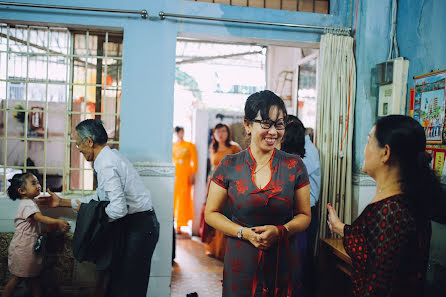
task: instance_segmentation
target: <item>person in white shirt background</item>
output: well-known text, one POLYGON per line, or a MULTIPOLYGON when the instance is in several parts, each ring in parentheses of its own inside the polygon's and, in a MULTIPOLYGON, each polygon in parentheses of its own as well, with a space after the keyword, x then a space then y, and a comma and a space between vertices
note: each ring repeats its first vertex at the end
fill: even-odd
POLYGON ((98 273, 96 292, 100 291, 99 286, 103 286, 103 292, 94 295, 106 294, 108 288, 108 296, 131 297, 145 297, 148 285, 152 255, 159 237, 159 224, 152 203, 150 192, 144 185, 136 170, 127 158, 118 151, 107 146, 108 136, 100 119, 87 119, 76 125, 75 132, 76 147, 84 156, 86 160, 94 162, 94 169, 97 175, 97 189, 93 195, 72 200, 62 198, 52 192, 48 191, 52 198, 49 207, 71 207, 77 211, 82 203, 87 203, 91 200, 110 201, 105 211, 110 221, 116 221, 124 230, 124 250, 120 251, 118 260, 113 255, 113 261, 117 260, 117 264, 110 275, 106 273, 98 273))

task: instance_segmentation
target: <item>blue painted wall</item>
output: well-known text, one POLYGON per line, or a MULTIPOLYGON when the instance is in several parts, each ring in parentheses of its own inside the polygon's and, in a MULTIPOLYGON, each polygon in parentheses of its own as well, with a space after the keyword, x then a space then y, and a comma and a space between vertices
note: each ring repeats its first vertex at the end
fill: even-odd
POLYGON ((0 19, 7 20, 75 25, 118 28, 124 31, 123 78, 121 131, 121 151, 133 161, 171 162, 171 143, 172 139, 175 53, 176 37, 181 34, 190 34, 209 35, 221 37, 241 37, 306 42, 319 42, 321 34, 292 30, 280 27, 274 28, 270 27, 264 28, 226 23, 216 23, 193 21, 159 20, 157 16, 159 11, 175 13, 204 15, 213 17, 236 18, 252 20, 333 26, 343 26, 348 23, 346 16, 350 12, 349 0, 332 0, 332 15, 325 15, 254 8, 249 8, 176 0, 145 1, 141 0, 125 1, 119 0, 74 1, 41 1, 27 1, 33 3, 74 6, 137 10, 146 9, 152 17, 146 21, 136 16, 118 16, 110 14, 27 8, 19 8, 0 6, 0 19))
POLYGON ((376 64, 386 61, 388 56, 390 40, 389 41, 391 0, 374 0, 372 1, 360 1, 358 13, 356 40, 357 87, 356 92, 355 126, 354 133, 354 161, 353 168, 354 172, 359 173, 363 171, 361 170, 364 157, 364 149, 367 142, 367 136, 371 129, 376 119, 377 103, 378 97, 376 93, 376 87, 372 80, 373 78, 372 71, 376 64))
MULTIPOLYGON (((400 55, 410 60, 408 85, 408 89, 414 88, 414 83, 413 76, 418 76, 433 71, 446 69, 446 56, 445 52, 446 38, 446 1, 442 0, 422 0, 416 1, 404 0, 399 3, 397 35, 400 49, 400 55)), ((430 267, 428 271, 428 280, 431 284, 432 296, 436 293, 441 295, 446 289, 446 285, 444 282, 446 267, 446 226, 435 223, 433 223, 433 228, 431 244, 430 267), (438 269, 436 265, 441 265, 443 269, 438 269)))
POLYGON ((446 1, 442 0, 426 0, 412 1, 407 0, 400 1, 398 15, 398 26, 397 31, 398 42, 400 49, 400 55, 409 59, 410 63, 409 71, 408 88, 414 88, 414 83, 413 76, 418 76, 432 71, 446 69, 446 56, 445 52, 446 38, 446 1))

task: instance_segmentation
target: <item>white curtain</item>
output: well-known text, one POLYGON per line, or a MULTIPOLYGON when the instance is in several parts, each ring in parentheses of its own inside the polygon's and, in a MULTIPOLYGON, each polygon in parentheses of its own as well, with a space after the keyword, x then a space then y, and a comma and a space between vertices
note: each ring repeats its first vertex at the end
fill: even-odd
POLYGON ((331 237, 327 224, 327 202, 335 207, 341 220, 346 223, 351 223, 352 193, 352 149, 356 76, 356 70, 353 49, 353 38, 346 36, 341 36, 330 34, 325 34, 321 37, 320 48, 319 72, 318 87, 317 130, 315 142, 319 150, 322 175, 320 205, 320 230, 319 238, 331 237))

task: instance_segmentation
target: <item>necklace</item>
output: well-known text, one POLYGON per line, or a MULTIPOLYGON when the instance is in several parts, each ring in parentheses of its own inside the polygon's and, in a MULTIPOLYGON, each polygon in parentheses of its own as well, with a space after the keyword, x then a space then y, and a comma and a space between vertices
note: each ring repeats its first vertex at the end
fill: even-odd
POLYGON ((390 186, 395 185, 399 185, 400 188, 401 183, 400 181, 396 181, 398 182, 388 183, 388 184, 383 186, 383 187, 376 192, 381 193, 390 186))
POLYGON ((264 164, 257 169, 253 174, 254 175, 262 169, 269 163, 270 163, 270 161, 272 157, 272 154, 270 158, 265 164, 264 164))

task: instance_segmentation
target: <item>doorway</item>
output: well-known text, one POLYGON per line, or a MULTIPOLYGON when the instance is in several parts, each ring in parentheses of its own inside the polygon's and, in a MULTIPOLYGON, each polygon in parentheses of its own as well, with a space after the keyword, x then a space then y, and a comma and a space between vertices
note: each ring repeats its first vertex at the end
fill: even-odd
MULTIPOLYGON (((221 290, 223 262, 217 259, 206 257, 204 245, 200 240, 199 230, 203 204, 206 200, 208 175, 210 171, 209 158, 209 150, 212 134, 212 128, 219 123, 225 123, 232 128, 232 140, 236 142, 244 149, 249 145, 244 134, 243 121, 243 111, 246 98, 251 94, 264 89, 272 90, 284 100, 289 114, 305 116, 314 112, 316 97, 316 75, 317 67, 306 67, 309 62, 313 66, 317 65, 318 49, 313 47, 306 48, 261 44, 254 42, 225 42, 183 38, 179 38, 177 42, 175 95, 174 102, 174 126, 184 127, 184 140, 196 146, 198 167, 192 192, 193 202, 193 214, 188 225, 181 228, 182 233, 174 236, 176 243, 176 253, 173 265, 171 296, 184 296, 188 293, 196 292, 201 296, 212 296, 195 281, 204 275, 211 278, 209 284, 219 284, 214 289, 221 290)), ((213 296, 220 296, 221 292, 212 291, 213 296)), ((173 132, 173 141, 177 140, 173 132)))

